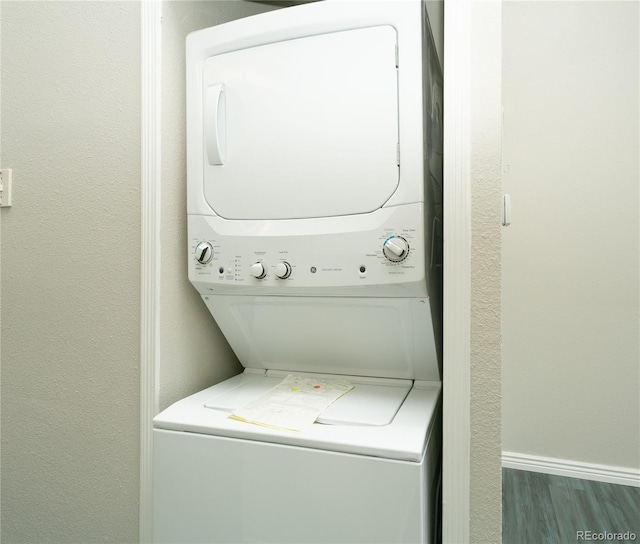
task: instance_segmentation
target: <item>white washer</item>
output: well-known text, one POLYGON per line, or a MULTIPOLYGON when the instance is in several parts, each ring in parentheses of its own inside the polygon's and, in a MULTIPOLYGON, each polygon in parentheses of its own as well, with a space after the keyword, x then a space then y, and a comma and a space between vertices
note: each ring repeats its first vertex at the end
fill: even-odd
POLYGON ((442 185, 442 78, 423 1, 417 0, 392 1, 332 0, 275 11, 192 33, 187 40, 187 142, 189 277, 245 368, 244 373, 173 404, 154 419, 154 542, 368 542, 432 542, 435 534, 440 449, 442 185), (231 411, 262 395, 289 374, 346 378, 356 387, 324 411, 310 430, 296 434, 229 419, 231 411))

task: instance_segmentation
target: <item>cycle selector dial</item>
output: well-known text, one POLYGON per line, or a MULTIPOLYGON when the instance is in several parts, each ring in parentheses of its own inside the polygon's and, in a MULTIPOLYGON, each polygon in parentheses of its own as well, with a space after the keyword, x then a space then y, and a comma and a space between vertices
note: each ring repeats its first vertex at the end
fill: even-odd
POLYGON ((409 245, 406 239, 400 236, 392 236, 385 241, 383 245, 383 254, 389 261, 396 262, 400 262, 406 259, 409 254, 409 245))
POLYGON ((250 274, 254 277, 258 279, 262 279, 266 276, 267 270, 265 266, 262 262, 257 262, 250 266, 250 274))
POLYGON ((291 274, 291 266, 287 261, 282 261, 277 264, 275 268, 275 273, 278 278, 283 279, 288 278, 291 274))
POLYGON ((198 263, 203 264, 207 264, 212 260, 213 256, 213 246, 208 242, 199 242, 196 247, 195 252, 195 259, 198 263))

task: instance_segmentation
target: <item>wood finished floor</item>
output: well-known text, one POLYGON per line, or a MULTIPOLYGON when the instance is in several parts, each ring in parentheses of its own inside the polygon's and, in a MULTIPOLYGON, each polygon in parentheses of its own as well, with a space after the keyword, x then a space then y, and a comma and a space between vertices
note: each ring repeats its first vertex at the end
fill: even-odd
POLYGON ((640 544, 640 488, 503 468, 503 544, 567 544, 579 542, 631 543, 640 544), (615 540, 605 533, 621 533, 632 532, 636 539, 615 540), (596 534, 587 541, 587 530, 596 534), (578 531, 584 531, 582 540, 578 531))

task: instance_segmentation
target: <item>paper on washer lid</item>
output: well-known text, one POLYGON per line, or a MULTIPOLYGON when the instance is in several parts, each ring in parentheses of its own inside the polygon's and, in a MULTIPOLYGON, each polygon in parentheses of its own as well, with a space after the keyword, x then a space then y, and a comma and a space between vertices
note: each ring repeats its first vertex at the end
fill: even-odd
POLYGON ((325 379, 292 375, 287 375, 281 382, 259 398, 234 411, 229 417, 236 420, 281 430, 300 432, 311 426, 321 413, 340 397, 355 387, 346 380, 325 379))

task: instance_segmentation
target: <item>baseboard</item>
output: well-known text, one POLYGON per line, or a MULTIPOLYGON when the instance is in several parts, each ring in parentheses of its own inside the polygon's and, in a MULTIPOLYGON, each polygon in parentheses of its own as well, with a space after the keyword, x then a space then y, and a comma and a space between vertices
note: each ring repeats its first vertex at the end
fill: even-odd
POLYGON ((640 470, 630 468, 596 464, 546 457, 510 452, 502 452, 502 463, 503 467, 575 478, 605 482, 636 487, 640 487, 640 470))

